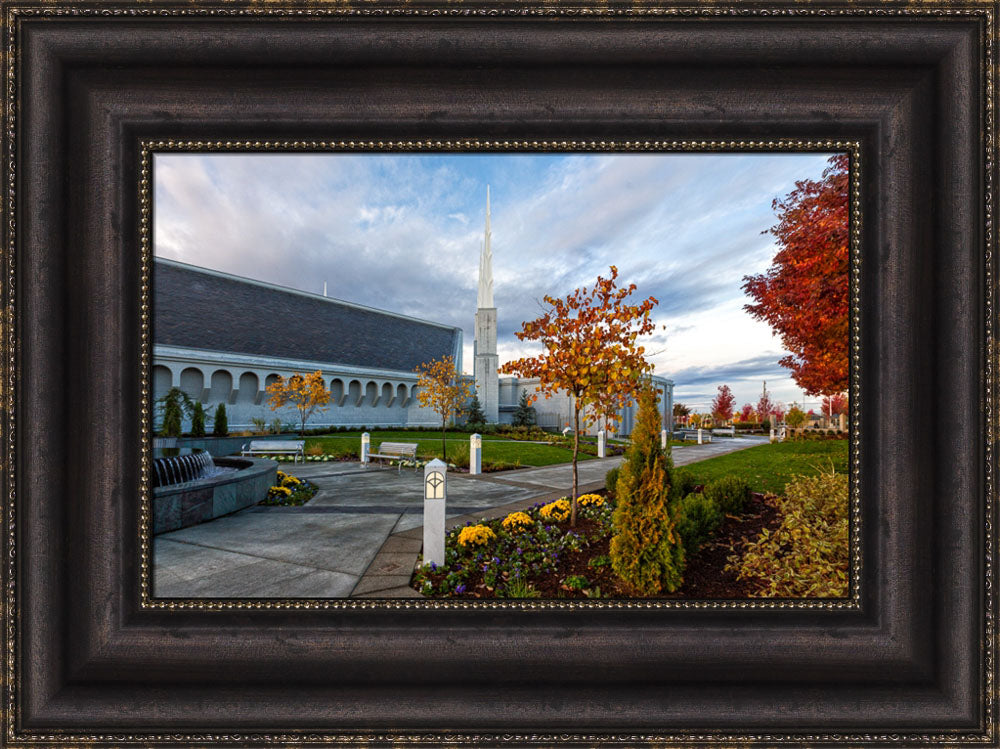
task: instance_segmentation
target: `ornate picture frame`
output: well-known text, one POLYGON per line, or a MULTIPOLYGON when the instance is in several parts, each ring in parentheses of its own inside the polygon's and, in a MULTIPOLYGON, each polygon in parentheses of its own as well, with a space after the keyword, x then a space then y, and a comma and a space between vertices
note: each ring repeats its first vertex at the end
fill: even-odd
POLYGON ((901 4, 565 5, 392 3, 150 3, 5 1, 4 134, 4 585, 4 738, 8 745, 432 743, 911 744, 996 744, 996 422, 995 85, 996 1, 901 4), (152 598, 149 588, 150 155, 160 150, 510 151, 807 150, 820 146, 852 155, 852 596, 845 600, 647 601, 181 600, 152 598))

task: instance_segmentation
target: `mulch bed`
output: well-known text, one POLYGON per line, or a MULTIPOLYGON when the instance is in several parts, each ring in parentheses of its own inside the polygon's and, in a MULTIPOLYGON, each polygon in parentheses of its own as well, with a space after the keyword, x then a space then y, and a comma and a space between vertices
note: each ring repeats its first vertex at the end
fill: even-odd
MULTIPOLYGON (((670 594, 664 594, 657 597, 676 599, 748 599, 754 587, 751 580, 737 580, 734 573, 725 571, 731 543, 755 539, 764 528, 775 530, 780 524, 781 519, 777 510, 762 494, 753 493, 742 517, 726 516, 716 535, 687 560, 682 588, 670 594)), ((533 587, 540 592, 542 598, 626 598, 631 596, 619 588, 619 581, 609 564, 597 567, 589 566, 591 560, 609 554, 610 536, 594 541, 581 551, 564 554, 555 573, 530 581, 533 587), (590 585, 583 590, 571 590, 561 582, 572 575, 585 576, 590 585), (600 596, 594 595, 599 587, 600 596)), ((473 574, 467 584, 467 595, 447 597, 481 598, 493 596, 483 585, 482 574, 478 572, 473 574)), ((586 537, 598 531, 596 521, 579 518, 575 530, 586 537)), ((561 525, 568 530, 568 522, 561 525)))

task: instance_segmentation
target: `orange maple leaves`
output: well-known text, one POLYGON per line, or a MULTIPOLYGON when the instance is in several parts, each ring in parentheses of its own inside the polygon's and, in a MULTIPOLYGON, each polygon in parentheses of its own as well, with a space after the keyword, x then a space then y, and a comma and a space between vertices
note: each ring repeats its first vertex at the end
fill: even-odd
POLYGON ((635 284, 617 288, 618 269, 611 265, 609 278, 599 277, 592 289, 578 288, 563 299, 545 295, 544 301, 552 308, 539 318, 523 323, 522 330, 515 334, 521 340, 541 341, 546 351, 537 357, 526 357, 503 364, 501 373, 540 378, 539 391, 547 395, 562 391, 573 395, 581 409, 587 409, 584 417, 593 423, 601 418, 616 422, 619 408, 636 393, 640 377, 653 369, 644 358, 645 348, 637 343, 638 337, 655 329, 649 313, 659 300, 651 296, 639 304, 628 304, 627 299, 636 289, 635 284))
POLYGON ((783 345, 791 354, 780 360, 780 364, 791 369, 793 378, 807 393, 827 395, 842 392, 848 389, 849 291, 848 276, 849 270, 848 155, 833 156, 820 181, 805 180, 796 183, 796 189, 782 200, 775 200, 773 206, 778 213, 779 223, 769 230, 776 238, 781 249, 775 256, 771 267, 763 274, 744 277, 743 289, 758 303, 744 307, 752 316, 765 321, 781 336, 783 345))

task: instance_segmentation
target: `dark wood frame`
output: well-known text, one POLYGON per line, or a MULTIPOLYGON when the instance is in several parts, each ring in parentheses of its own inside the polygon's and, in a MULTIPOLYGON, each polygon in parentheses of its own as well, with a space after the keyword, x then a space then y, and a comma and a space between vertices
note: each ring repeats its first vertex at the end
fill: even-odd
POLYGON ((507 5, 290 5, 133 4, 0 0, 5 24, 3 445, 7 484, 4 502, 4 740, 9 744, 233 743, 478 740, 482 743, 835 743, 995 745, 1000 737, 996 709, 995 282, 995 0, 920 6, 809 5, 530 7, 507 5), (138 570, 145 376, 141 233, 141 143, 156 138, 183 140, 585 140, 849 140, 861 143, 861 255, 857 382, 863 564, 858 605, 841 609, 704 603, 664 610, 636 605, 413 609, 406 601, 306 608, 144 607, 138 570))

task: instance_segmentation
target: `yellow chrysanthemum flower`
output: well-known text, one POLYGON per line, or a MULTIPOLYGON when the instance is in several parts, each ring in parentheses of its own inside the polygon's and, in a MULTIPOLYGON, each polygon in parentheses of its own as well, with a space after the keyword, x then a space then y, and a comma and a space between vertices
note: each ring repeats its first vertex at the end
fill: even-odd
POLYGON ((461 546, 465 546, 469 544, 478 545, 484 545, 491 541, 496 539, 495 533, 488 526, 480 525, 467 526, 462 529, 459 535, 458 542, 461 546))
POLYGON ((561 498, 543 506, 539 511, 539 514, 542 518, 559 522, 566 520, 570 514, 571 508, 569 500, 565 498, 561 498))
POLYGON ((516 532, 520 531, 534 524, 533 520, 527 513, 518 511, 510 514, 502 520, 502 526, 506 529, 516 532))

